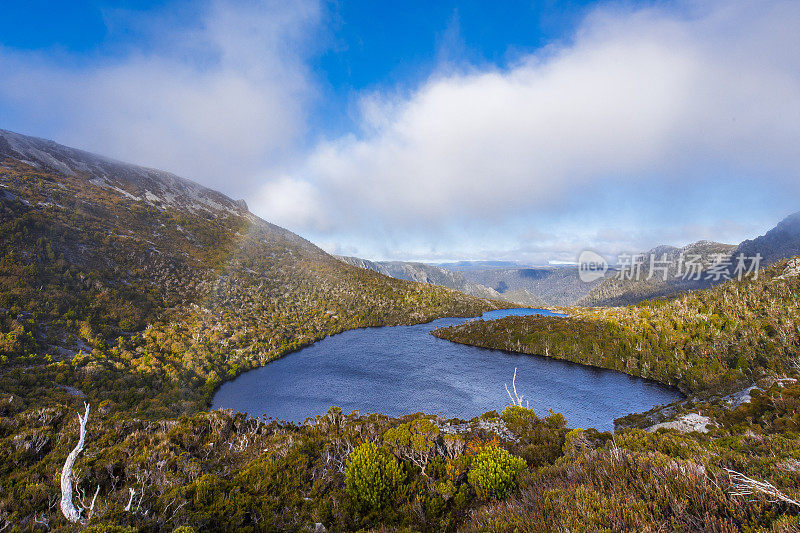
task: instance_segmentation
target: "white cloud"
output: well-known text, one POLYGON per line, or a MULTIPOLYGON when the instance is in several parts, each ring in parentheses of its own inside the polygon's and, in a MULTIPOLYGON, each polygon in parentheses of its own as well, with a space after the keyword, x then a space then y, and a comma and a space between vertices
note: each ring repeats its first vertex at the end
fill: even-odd
MULTIPOLYGON (((363 133, 322 142, 296 170, 295 177, 316 188, 335 230, 377 242, 389 228, 400 228, 396 233, 430 237, 430 243, 447 234, 439 229, 478 220, 500 225, 519 220, 534 222, 529 213, 550 214, 591 203, 593 194, 609 186, 624 193, 615 200, 634 204, 640 199, 624 196, 625 187, 672 186, 673 192, 657 200, 661 206, 680 203, 713 184, 740 189, 746 202, 748 187, 782 187, 797 201, 800 154, 796 147, 800 129, 800 6, 797 2, 765 1, 696 4, 628 11, 618 7, 603 7, 588 17, 570 45, 549 48, 506 69, 480 70, 436 75, 406 97, 369 95, 363 106, 363 133), (719 175, 734 168, 730 178, 719 175)), ((647 204, 631 207, 646 212, 647 204)), ((596 206, 609 212, 612 205, 596 206)))
POLYGON ((569 42, 555 43, 504 68, 472 67, 455 63, 459 50, 445 50, 441 69, 414 90, 390 89, 360 95, 360 122, 355 132, 306 148, 308 112, 320 92, 307 61, 325 31, 325 7, 317 0, 292 2, 207 0, 199 6, 186 2, 157 14, 109 13, 110 31, 143 33, 126 47, 81 57, 51 51, 36 53, 0 48, 0 113, 6 114, 2 125, 133 162, 170 170, 247 201, 254 212, 337 250, 379 258, 561 257, 594 243, 613 249, 649 248, 664 239, 691 240, 684 228, 700 228, 698 238, 736 239, 754 236, 724 221, 767 227, 800 205, 800 33, 800 3, 781 0, 673 3, 644 9, 607 3, 589 15, 569 42), (603 241, 597 228, 608 228, 620 237, 603 241))
POLYGON ((330 221, 326 218, 322 200, 318 197, 318 190, 308 183, 295 180, 287 176, 282 176, 276 179, 270 180, 263 185, 254 198, 253 204, 258 206, 258 211, 265 214, 271 220, 290 227, 301 227, 323 232, 329 229, 331 225, 330 221))
POLYGON ((308 41, 320 22, 321 8, 315 0, 292 2, 227 2, 216 0, 202 3, 197 11, 192 11, 189 4, 180 4, 181 10, 146 15, 116 12, 110 13, 110 26, 124 32, 132 29, 144 32, 143 45, 101 57, 80 60, 51 52, 37 53, 0 49, 0 97, 3 103, 35 128, 61 142, 141 164, 169 170, 238 196, 254 189, 253 177, 265 174, 263 169, 284 164, 305 131, 305 106, 314 89, 305 62, 308 41))

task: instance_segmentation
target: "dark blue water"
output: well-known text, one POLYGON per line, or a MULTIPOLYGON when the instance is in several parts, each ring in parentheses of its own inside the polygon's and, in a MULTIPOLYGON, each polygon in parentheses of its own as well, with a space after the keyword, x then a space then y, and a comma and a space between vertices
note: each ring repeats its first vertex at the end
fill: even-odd
MULTIPOLYGON (((538 356, 523 355, 456 344, 429 335, 431 329, 462 323, 465 318, 446 318, 420 325, 358 329, 331 336, 265 366, 245 373, 220 388, 213 400, 213 408, 230 408, 247 414, 298 422, 325 412, 332 406, 340 406, 346 414, 356 409, 363 413, 379 412, 394 416, 418 412, 468 419, 492 410, 500 411, 510 402, 503 384, 510 388, 515 366, 517 370, 517 389, 541 417, 551 408, 565 415, 570 427, 592 427, 611 431, 615 418, 671 402, 681 397, 677 391, 654 382, 632 377, 618 372, 597 369, 538 356)), ((487 312, 483 319, 494 319, 510 315, 554 315, 546 310, 513 309, 487 312)))

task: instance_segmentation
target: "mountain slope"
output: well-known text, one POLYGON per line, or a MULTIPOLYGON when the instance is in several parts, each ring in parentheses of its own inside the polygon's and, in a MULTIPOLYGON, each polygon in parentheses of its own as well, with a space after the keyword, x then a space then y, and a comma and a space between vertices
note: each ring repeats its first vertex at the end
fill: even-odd
POLYGON ((97 187, 110 189, 130 199, 139 199, 148 205, 194 212, 206 211, 210 213, 240 215, 248 209, 242 200, 235 202, 223 194, 167 172, 124 163, 98 155, 61 145, 52 141, 23 135, 0 129, 0 160, 10 159, 37 169, 46 170, 71 178, 82 177, 97 187))
POLYGON ((580 281, 576 267, 564 267, 488 268, 475 268, 462 271, 463 275, 468 281, 485 285, 494 289, 507 298, 516 298, 531 297, 539 299, 547 305, 570 305, 588 293, 595 286, 601 281, 586 283, 580 281))
POLYGON ((699 241, 681 248, 663 245, 644 253, 645 260, 642 266, 639 279, 621 279, 617 276, 608 277, 576 303, 580 306, 609 306, 628 305, 649 299, 673 295, 683 291, 703 289, 712 286, 713 282, 703 277, 696 281, 691 275, 685 279, 679 274, 679 257, 696 256, 702 264, 703 273, 717 260, 730 257, 736 246, 708 241, 699 241), (665 281, 663 271, 655 270, 650 278, 650 257, 657 261, 666 260, 669 264, 665 281))
MULTIPOLYGON (((516 301, 504 297, 495 290, 476 283, 472 283, 466 280, 463 274, 425 263, 397 261, 372 261, 354 257, 340 256, 339 259, 351 265, 375 271, 390 277, 451 288, 476 297, 512 301, 516 301)), ((540 301, 535 301, 537 305, 544 304, 540 301)))
POLYGON ((753 256, 759 252, 763 258, 763 264, 768 265, 780 260, 795 256, 800 254, 800 211, 788 216, 764 235, 751 240, 747 240, 741 243, 736 250, 735 255, 742 253, 746 256, 753 256))
POLYGON ((346 265, 302 238, 250 214, 242 203, 168 173, 117 162, 32 137, 0 131, 0 324, 2 328, 0 385, 11 394, 22 410, 27 402, 70 401, 64 387, 76 387, 94 403, 110 400, 121 408, 157 415, 191 412, 203 406, 220 382, 324 336, 354 327, 419 322, 446 315, 474 315, 497 305, 441 287, 405 282, 346 265))

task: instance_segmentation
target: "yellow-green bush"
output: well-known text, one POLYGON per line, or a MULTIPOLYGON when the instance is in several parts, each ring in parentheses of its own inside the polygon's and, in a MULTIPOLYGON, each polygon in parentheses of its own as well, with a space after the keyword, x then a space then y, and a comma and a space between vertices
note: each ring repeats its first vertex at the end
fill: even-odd
POLYGON ((538 417, 532 409, 516 405, 508 405, 501 414, 502 419, 513 433, 516 428, 517 429, 539 421, 538 417))
POLYGON ((516 485, 516 476, 527 468, 525 460, 497 446, 486 446, 476 455, 468 475, 469 483, 483 500, 503 499, 513 492, 516 485))
POLYGON ((429 420, 423 417, 387 430, 384 435, 384 443, 392 448, 396 455, 401 459, 409 462, 419 467, 424 474, 428 465, 435 453, 435 442, 439 432, 438 427, 429 420))
POLYGON ((350 454, 345 472, 346 477, 345 481, 347 493, 353 500, 364 508, 373 509, 378 509, 384 506, 391 498, 400 484, 403 478, 402 468, 394 456, 372 443, 364 443, 355 448, 350 454))

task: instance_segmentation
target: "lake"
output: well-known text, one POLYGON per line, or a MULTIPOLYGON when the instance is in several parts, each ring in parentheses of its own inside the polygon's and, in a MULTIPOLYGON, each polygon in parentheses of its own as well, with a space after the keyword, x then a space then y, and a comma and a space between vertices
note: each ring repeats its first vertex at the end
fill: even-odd
MULTIPOLYGON (((551 408, 565 415, 569 426, 613 430, 613 419, 629 414, 646 411, 657 405, 669 403, 682 397, 678 391, 655 382, 612 371, 594 368, 548 358, 455 344, 428 334, 435 328, 463 323, 466 318, 442 318, 426 324, 358 329, 331 336, 257 369, 249 371, 222 385, 213 400, 212 409, 228 408, 251 415, 297 422, 325 413, 331 406, 340 406, 345 414, 358 409, 362 414, 376 412, 396 416, 419 412, 468 419, 492 410, 500 411, 510 403, 504 384, 510 389, 515 367, 517 371, 516 387, 539 416, 545 416, 551 408)), ((511 309, 486 312, 481 319, 489 320, 511 315, 555 315, 548 310, 511 309)))

